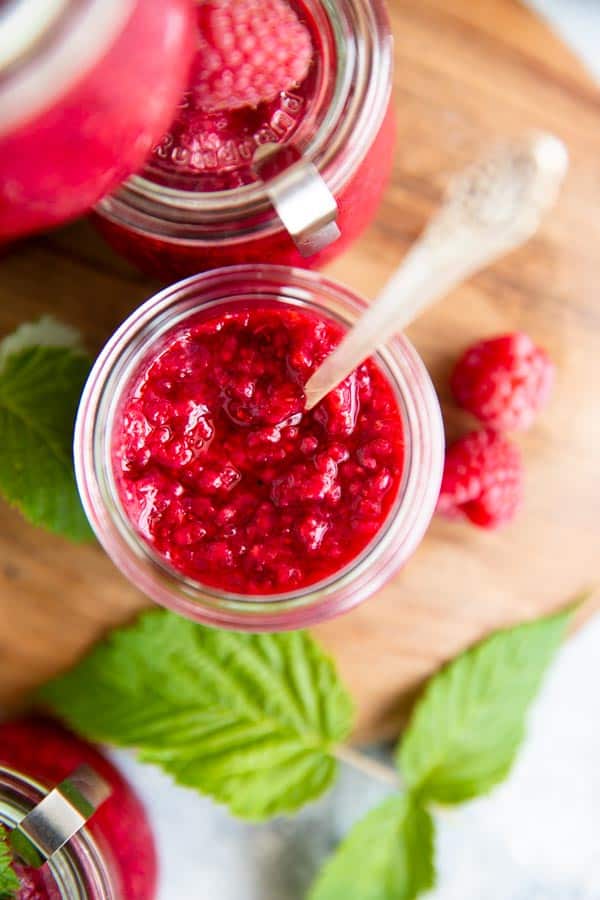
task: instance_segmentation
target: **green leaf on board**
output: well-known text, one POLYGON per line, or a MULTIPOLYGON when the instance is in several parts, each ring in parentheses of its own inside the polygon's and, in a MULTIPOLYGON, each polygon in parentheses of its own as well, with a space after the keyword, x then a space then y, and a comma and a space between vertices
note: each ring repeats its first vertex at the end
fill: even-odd
POLYGON ((524 736, 527 712, 539 689, 545 673, 565 634, 573 609, 569 608, 559 613, 496 633, 462 654, 431 679, 417 704, 399 749, 397 759, 402 775, 410 790, 418 793, 424 802, 459 803, 487 792, 507 776, 524 736))
POLYGON ((115 631, 72 671, 43 687, 40 698, 80 733, 93 740, 137 748, 140 760, 161 766, 181 784, 192 787, 226 804, 238 817, 257 820, 296 809, 320 795, 332 783, 336 770, 333 748, 347 737, 352 723, 353 705, 332 664, 309 635, 302 632, 253 635, 205 628, 161 609, 144 613, 134 625, 115 631))
POLYGON ((309 900, 411 900, 432 887, 435 881, 434 860, 434 826, 430 815, 417 799, 408 794, 392 796, 355 825, 333 856, 325 864, 309 894, 309 900))
POLYGON ((21 324, 10 334, 0 341, 0 373, 4 367, 8 358, 17 353, 35 346, 69 348, 85 352, 82 343, 80 333, 73 327, 60 322, 50 315, 45 315, 35 322, 21 324))
POLYGON ((17 507, 30 522, 75 540, 89 539, 92 535, 79 499, 74 476, 72 457, 73 424, 80 397, 90 366, 90 359, 74 344, 75 338, 71 330, 57 324, 24 326, 4 342, 4 349, 12 347, 14 351, 6 355, 0 345, 0 492, 8 502, 17 507), (50 342, 57 340, 69 341, 70 346, 44 346, 27 344, 34 339, 50 342))
POLYGON ((13 855, 8 843, 8 838, 7 833, 4 827, 0 825, 0 900, 12 900, 18 893, 20 886, 19 880, 13 868, 13 855))

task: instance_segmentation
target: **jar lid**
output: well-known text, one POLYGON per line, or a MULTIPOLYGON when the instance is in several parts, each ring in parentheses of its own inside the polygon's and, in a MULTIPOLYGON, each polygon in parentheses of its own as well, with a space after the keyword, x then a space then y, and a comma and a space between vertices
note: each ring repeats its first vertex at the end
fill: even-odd
POLYGON ((16 128, 65 91, 82 73, 90 68, 117 36, 134 9, 134 0, 103 0, 73 4, 72 0, 15 0, 0 13, 0 136, 16 128), (60 32, 61 40, 53 39, 60 32))

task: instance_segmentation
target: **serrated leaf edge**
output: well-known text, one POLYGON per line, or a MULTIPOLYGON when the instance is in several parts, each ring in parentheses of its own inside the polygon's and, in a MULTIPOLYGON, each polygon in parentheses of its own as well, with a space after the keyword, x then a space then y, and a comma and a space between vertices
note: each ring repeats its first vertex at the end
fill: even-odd
MULTIPOLYGON (((469 647, 442 667, 436 674, 431 677, 413 709, 408 726, 396 749, 396 764, 401 776, 405 774, 402 767, 402 748, 412 725, 417 721, 421 708, 429 700, 436 689, 440 678, 448 676, 449 671, 462 662, 469 656, 473 657, 498 639, 527 626, 534 626, 543 623, 548 624, 555 620, 563 619, 563 630, 558 642, 559 647, 572 618, 588 595, 584 594, 566 606, 546 616, 536 619, 521 622, 507 628, 499 629, 469 647)), ((421 782, 408 783, 408 788, 413 795, 420 798, 423 802, 442 805, 443 803, 427 795, 427 784, 434 781, 433 776, 444 764, 442 759, 434 768, 429 769, 421 782)), ((509 761, 498 769, 498 778, 484 791, 471 793, 469 797, 463 797, 458 801, 444 801, 448 803, 455 802, 462 802, 487 793, 496 785, 507 777, 518 753, 524 734, 524 726, 523 733, 509 761)), ((453 737, 446 734, 445 743, 451 745, 453 737)), ((454 735, 459 736, 459 729, 457 728, 454 735)), ((545 668, 540 677, 544 677, 546 670, 545 668)))

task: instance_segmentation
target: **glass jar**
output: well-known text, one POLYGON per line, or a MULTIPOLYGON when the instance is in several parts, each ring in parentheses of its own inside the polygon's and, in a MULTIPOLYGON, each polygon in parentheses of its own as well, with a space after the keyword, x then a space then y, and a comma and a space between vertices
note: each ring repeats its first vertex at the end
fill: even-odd
POLYGON ((84 507, 98 538, 115 563, 131 581, 155 601, 197 621, 212 625, 250 631, 293 629, 310 625, 344 612, 369 597, 405 563, 423 537, 434 510, 439 492, 443 460, 443 430, 439 405, 432 383, 417 353, 403 336, 392 339, 375 357, 395 394, 403 423, 405 450, 404 470, 398 494, 377 534, 355 559, 329 577, 305 588, 269 596, 236 594, 206 586, 182 576, 159 558, 139 535, 123 511, 113 466, 113 435, 127 389, 143 361, 153 357, 164 334, 198 312, 222 313, 236 303, 285 304, 312 311, 349 328, 365 308, 365 302, 350 290, 308 270, 249 265, 217 270, 174 284, 146 302, 124 322, 100 354, 84 391, 76 424, 74 453, 77 479, 84 507))
MULTIPOLYGON (((231 139, 232 119, 222 113, 203 118, 199 137, 184 142, 171 131, 158 146, 145 170, 97 206, 96 224, 111 246, 144 271, 163 280, 173 280, 211 268, 240 263, 265 262, 317 268, 350 245, 373 219, 391 170, 395 130, 391 104, 392 40, 383 0, 291 0, 293 6, 313 37, 314 59, 308 75, 297 89, 282 93, 274 104, 246 113, 253 118, 240 139, 239 129, 231 139), (259 163, 266 145, 274 154, 264 163, 259 163)), ((189 106, 191 90, 183 101, 189 106)))
POLYGON ((169 122, 185 84, 193 49, 192 8, 191 0, 18 0, 4 5, 0 17, 0 240, 11 238, 64 221, 90 209, 104 194, 113 190, 140 167, 169 122))
MULTIPOLYGON (((20 872, 24 878, 34 882, 40 893, 25 894, 43 900, 152 900, 156 897, 157 863, 153 838, 142 804, 131 787, 112 764, 94 747, 48 718, 30 716, 0 723, 0 821, 11 830, 50 792, 67 778, 72 782, 82 766, 92 770, 92 806, 83 812, 88 823, 41 867, 20 872), (99 779, 100 786, 93 785, 99 779)), ((62 818, 57 821, 56 834, 64 823, 62 818)), ((56 816, 58 807, 54 804, 48 808, 56 816)), ((52 831, 44 830, 53 841, 52 831)), ((86 799, 90 799, 89 786, 86 799)))

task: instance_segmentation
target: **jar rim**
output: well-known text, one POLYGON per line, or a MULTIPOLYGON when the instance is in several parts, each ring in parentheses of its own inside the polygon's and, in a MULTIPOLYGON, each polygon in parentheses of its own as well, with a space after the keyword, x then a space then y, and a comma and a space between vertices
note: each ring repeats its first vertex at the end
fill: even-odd
POLYGON ((405 449, 403 480, 390 513, 376 535, 356 558, 328 578, 299 590, 271 595, 245 595, 229 593, 185 578, 157 559, 156 555, 135 531, 120 504, 112 470, 112 441, 113 425, 123 391, 145 355, 160 337, 197 311, 235 300, 235 290, 246 298, 251 295, 310 308, 349 326, 365 307, 364 300, 344 286, 311 271, 271 265, 241 265, 210 271, 171 285, 146 301, 120 326, 97 359, 84 390, 75 428, 74 452, 76 476, 82 501, 95 533, 108 554, 129 579, 156 602, 204 624, 248 630, 293 629, 329 618, 359 603, 383 584, 409 557, 424 534, 437 502, 443 462, 443 432, 440 410, 435 391, 419 355, 404 337, 393 338, 375 357, 395 391, 403 420, 405 449))
MULTIPOLYGON (((62 896, 71 900, 118 900, 118 894, 100 848, 88 829, 84 827, 63 847, 54 854, 48 863, 53 877, 62 896), (63 894, 60 881, 67 882, 64 886, 69 892, 63 894)), ((22 817, 47 796, 49 787, 10 766, 0 764, 0 822, 16 826, 22 817)))
POLYGON ((9 8, 0 15, 0 35, 4 26, 8 32, 7 39, 14 39, 14 53, 0 61, 0 137, 22 125, 48 107, 67 91, 77 79, 90 72, 116 40, 133 13, 137 0, 43 0, 39 10, 40 0, 19 0, 11 17, 9 8))
MULTIPOLYGON (((391 95, 392 39, 388 16, 383 0, 304 0, 313 4, 327 17, 336 49, 337 68, 331 106, 326 112, 315 133, 302 149, 301 163, 312 163, 335 195, 342 189, 359 167, 384 119, 391 95)), ((251 231, 263 234, 282 228, 265 186, 261 181, 230 190, 197 192, 167 187, 135 174, 112 195, 102 199, 96 207, 97 214, 119 225, 139 231, 171 238, 197 237, 210 240, 205 233, 199 234, 197 229, 211 225, 220 230, 219 235, 235 221, 238 235, 241 222, 248 222, 251 231)), ((274 176, 274 184, 283 176, 274 176)))

